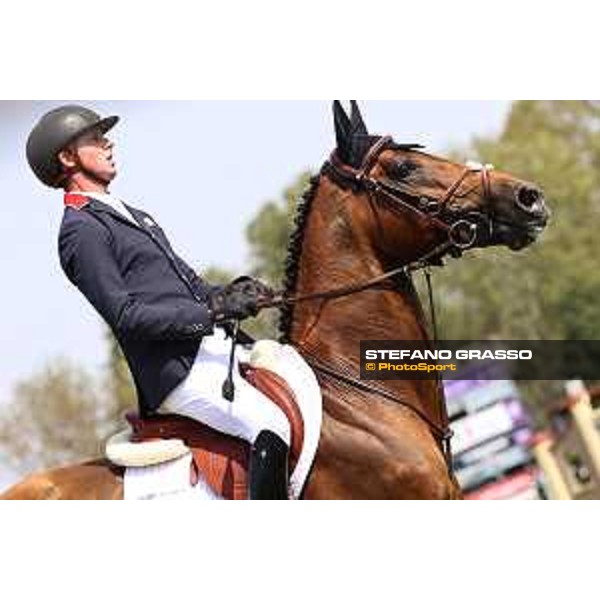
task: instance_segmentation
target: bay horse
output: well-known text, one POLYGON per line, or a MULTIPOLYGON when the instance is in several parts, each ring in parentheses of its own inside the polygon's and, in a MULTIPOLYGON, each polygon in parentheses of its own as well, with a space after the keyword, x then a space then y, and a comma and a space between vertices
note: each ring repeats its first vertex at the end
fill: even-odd
MULTIPOLYGON (((355 101, 349 115, 338 101, 333 103, 337 147, 300 202, 288 250, 280 326, 281 340, 294 346, 313 367, 321 385, 324 411, 322 430, 316 459, 302 496, 307 499, 457 499, 462 496, 451 469, 448 440, 450 433, 440 381, 360 381, 359 340, 417 340, 433 343, 411 276, 412 270, 441 264, 447 254, 457 257, 470 248, 503 245, 517 251, 534 242, 547 223, 548 215, 542 192, 535 186, 482 165, 468 167, 424 153, 417 144, 396 144, 388 137, 371 136, 355 101)), ((123 495, 123 471, 104 459, 32 475, 0 496, 5 499, 120 499, 123 495)))

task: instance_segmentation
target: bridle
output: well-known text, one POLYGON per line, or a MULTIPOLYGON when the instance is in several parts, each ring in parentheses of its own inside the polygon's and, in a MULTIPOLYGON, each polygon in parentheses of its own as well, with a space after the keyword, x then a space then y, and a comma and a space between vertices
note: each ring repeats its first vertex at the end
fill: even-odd
MULTIPOLYGON (((371 279, 352 283, 348 285, 305 295, 290 295, 285 291, 276 292, 273 296, 260 300, 260 308, 277 307, 315 300, 329 300, 343 297, 373 288, 400 275, 408 277, 415 271, 424 270, 427 278, 434 343, 437 343, 437 329, 429 267, 439 265, 446 254, 457 257, 480 241, 491 238, 493 234, 493 220, 487 213, 470 211, 465 213, 452 208, 451 203, 470 174, 479 173, 483 200, 491 198, 491 165, 467 164, 459 177, 445 192, 441 199, 413 195, 394 185, 374 178, 372 172, 382 152, 396 146, 390 136, 380 138, 371 148, 358 170, 341 163, 335 152, 322 167, 321 173, 343 188, 355 191, 365 191, 372 202, 379 200, 388 201, 398 210, 415 214, 426 219, 429 225, 444 233, 444 238, 440 243, 417 259, 400 265, 371 279)), ((442 395, 443 424, 439 425, 416 407, 386 390, 368 382, 356 379, 342 364, 332 368, 313 356, 307 356, 307 360, 316 371, 329 376, 354 388, 386 398, 407 407, 425 421, 440 444, 446 459, 450 473, 452 472, 450 442, 453 432, 449 429, 442 395)))
POLYGON ((439 263, 446 253, 458 258, 465 250, 474 247, 478 240, 490 239, 493 234, 493 220, 487 213, 475 211, 463 213, 451 208, 450 204, 469 175, 476 172, 480 173, 482 193, 484 200, 491 198, 490 172, 493 166, 473 163, 467 164, 462 174, 445 192, 441 200, 434 199, 426 196, 415 196, 393 185, 374 178, 371 173, 381 153, 394 145, 392 137, 386 136, 381 138, 372 146, 359 169, 354 169, 341 163, 334 153, 323 166, 321 172, 343 188, 366 191, 371 200, 383 199, 392 202, 398 209, 411 212, 427 219, 429 224, 445 234, 445 238, 440 243, 417 259, 400 265, 374 278, 340 287, 304 295, 290 295, 284 290, 277 292, 271 297, 260 302, 260 308, 276 307, 314 300, 328 300, 342 297, 363 291, 374 287, 401 274, 408 275, 413 272, 426 269, 439 263))
MULTIPOLYGON (((459 177, 444 193, 441 199, 434 199, 423 195, 415 196, 393 184, 373 178, 371 173, 381 153, 388 148, 396 146, 388 135, 381 138, 372 146, 360 168, 355 171, 349 167, 341 164, 334 153, 324 167, 325 172, 330 175, 341 185, 352 185, 351 181, 356 182, 355 186, 364 188, 371 199, 384 199, 390 201, 395 208, 414 213, 428 220, 430 225, 446 234, 446 240, 450 245, 447 251, 451 251, 458 255, 463 251, 473 247, 479 238, 493 235, 492 221, 486 213, 472 211, 462 214, 451 206, 451 202, 457 195, 461 187, 471 173, 480 173, 482 194, 484 200, 491 198, 491 189, 490 172, 494 166, 475 163, 468 163, 459 177)), ((446 250, 444 242, 438 248, 446 250)))

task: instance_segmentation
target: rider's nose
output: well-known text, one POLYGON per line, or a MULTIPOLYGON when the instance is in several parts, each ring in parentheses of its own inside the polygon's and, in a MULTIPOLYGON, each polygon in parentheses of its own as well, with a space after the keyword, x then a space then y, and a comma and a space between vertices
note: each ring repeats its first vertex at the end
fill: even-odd
POLYGON ((516 191, 515 202, 519 209, 533 216, 543 216, 545 213, 545 205, 543 192, 539 188, 529 185, 523 185, 516 191))

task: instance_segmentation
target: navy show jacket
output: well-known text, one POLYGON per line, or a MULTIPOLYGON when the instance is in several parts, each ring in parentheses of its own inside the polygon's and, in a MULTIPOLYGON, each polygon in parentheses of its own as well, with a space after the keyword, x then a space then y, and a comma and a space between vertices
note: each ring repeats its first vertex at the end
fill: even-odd
POLYGON ((203 336, 212 333, 213 325, 207 303, 210 287, 173 250, 164 232, 147 213, 126 205, 137 225, 103 202, 82 195, 66 194, 64 214, 59 235, 59 253, 61 265, 68 278, 85 296, 111 328, 125 355, 136 386, 140 411, 146 416, 154 413, 168 395, 189 373, 203 336))

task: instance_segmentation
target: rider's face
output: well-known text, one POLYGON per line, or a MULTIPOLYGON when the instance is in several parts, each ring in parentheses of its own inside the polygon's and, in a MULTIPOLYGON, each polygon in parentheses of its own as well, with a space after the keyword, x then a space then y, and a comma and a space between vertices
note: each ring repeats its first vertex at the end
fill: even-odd
POLYGON ((107 185, 116 177, 117 171, 113 155, 113 150, 114 144, 100 130, 94 130, 81 136, 73 143, 72 150, 77 159, 78 166, 80 170, 91 175, 99 181, 107 185))

